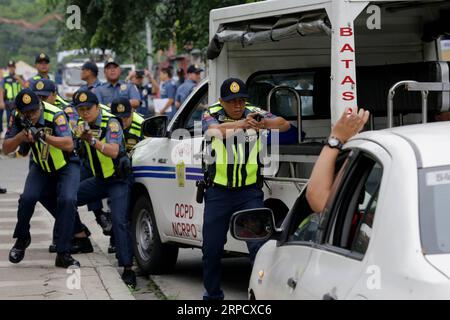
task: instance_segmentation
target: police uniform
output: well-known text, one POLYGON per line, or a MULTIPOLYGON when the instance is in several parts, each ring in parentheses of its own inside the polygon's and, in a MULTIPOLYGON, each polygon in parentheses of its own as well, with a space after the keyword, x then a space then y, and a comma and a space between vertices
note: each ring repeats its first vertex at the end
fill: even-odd
MULTIPOLYGON (((175 101, 180 103, 180 105, 186 100, 189 95, 197 85, 197 83, 190 79, 188 79, 182 83, 178 88, 176 92, 175 101)), ((194 65, 190 65, 187 71, 188 74, 195 73, 201 73, 204 69, 198 68, 194 65)))
MULTIPOLYGON (((14 99, 22 89, 20 82, 15 79, 14 74, 8 74, 2 79, 0 86, 4 92, 4 99, 6 111, 6 116, 7 120, 9 120, 12 110, 14 110, 14 99)), ((3 130, 3 114, 4 110, 0 110, 0 132, 4 131, 3 130)), ((8 67, 15 67, 15 62, 11 60, 8 63, 8 67)))
MULTIPOLYGON (((169 79, 161 84, 160 89, 160 97, 163 99, 172 99, 175 101, 176 90, 176 86, 172 81, 172 79, 169 79)), ((171 108, 169 113, 165 113, 170 119, 173 118, 177 110, 174 104, 173 104, 168 108, 171 108)))
POLYGON ((149 105, 149 101, 148 101, 152 94, 152 86, 149 84, 147 84, 143 86, 136 86, 140 95, 141 106, 136 109, 137 112, 145 118, 146 118, 151 115, 150 114, 149 105))
MULTIPOLYGON (((130 100, 133 99, 140 101, 140 95, 135 85, 119 80, 115 85, 109 82, 103 83, 100 87, 96 88, 95 93, 98 97, 98 101, 102 104, 110 106, 113 100, 120 97, 124 97, 130 100)), ((111 64, 118 66, 120 65, 110 57, 105 63, 105 69, 111 64)))
POLYGON ((45 142, 46 136, 51 135, 57 137, 72 137, 66 116, 61 110, 45 102, 41 104, 37 95, 30 89, 23 89, 15 100, 17 111, 11 119, 11 125, 5 138, 6 140, 12 138, 21 133, 25 127, 22 112, 41 108, 39 121, 32 127, 40 133, 35 133, 35 142, 31 143, 32 161, 23 192, 19 199, 18 218, 13 237, 17 239, 15 244, 10 253, 9 258, 11 262, 18 263, 23 259, 26 249, 31 242, 30 229, 30 221, 34 211, 36 203, 44 198, 53 199, 54 204, 46 206, 50 208, 50 212, 55 218, 55 224, 60 233, 57 242, 57 257, 54 264, 60 267, 79 266, 79 263, 70 256, 71 242, 74 224, 74 218, 76 210, 76 193, 79 183, 79 160, 74 154, 63 151, 45 142), (36 137, 41 137, 41 141, 36 137))
POLYGON ((81 86, 79 89, 80 90, 87 90, 91 91, 95 93, 97 87, 101 86, 101 82, 99 81, 97 77, 98 75, 98 69, 97 65, 94 62, 90 61, 86 61, 81 68, 81 70, 90 70, 92 73, 96 78, 94 82, 90 85, 86 84, 81 86))
MULTIPOLYGON (((205 203, 203 227, 203 258, 204 284, 206 292, 203 298, 207 300, 224 299, 224 294, 220 287, 221 259, 231 217, 234 212, 247 209, 264 207, 263 201, 262 180, 258 155, 262 147, 261 137, 253 129, 254 135, 244 139, 237 139, 234 135, 224 140, 212 137, 210 142, 207 142, 208 153, 215 156, 216 162, 203 165, 207 167, 205 178, 208 186, 205 195, 205 203)), ((212 125, 228 122, 237 121, 229 118, 221 104, 218 103, 209 107, 202 117, 202 124, 205 131, 212 125)), ((248 94, 244 83, 240 80, 231 78, 223 83, 221 89, 221 98, 226 101, 238 98, 247 98, 248 94)), ((249 113, 257 112, 266 118, 274 118, 273 115, 247 104, 241 119, 245 119, 249 113)), ((252 262, 261 243, 247 242, 252 262)))
MULTIPOLYGON (((83 141, 86 150, 85 155, 89 161, 93 176, 81 182, 78 194, 78 206, 82 206, 93 201, 108 198, 110 202, 111 215, 117 250, 117 254, 119 266, 130 267, 132 266, 133 251, 129 220, 129 205, 128 178, 131 173, 129 159, 126 153, 123 137, 123 132, 119 120, 110 113, 99 108, 100 111, 94 123, 89 123, 90 130, 94 136, 91 141, 83 141), (119 145, 119 154, 117 158, 113 159, 105 155, 94 147, 98 144, 115 144, 119 145)), ((81 107, 89 107, 94 108, 98 103, 97 97, 91 91, 79 91, 75 98, 74 103, 77 109, 81 107)), ((80 115, 78 127, 83 128, 84 122, 80 115)))
MULTIPOLYGON (((33 83, 41 79, 48 79, 52 80, 48 74, 47 75, 41 74, 38 73, 27 81, 29 82, 29 87, 32 87, 33 83)), ((50 63, 50 58, 47 54, 43 53, 40 53, 36 55, 35 60, 35 64, 37 64, 43 61, 47 63, 50 63)))

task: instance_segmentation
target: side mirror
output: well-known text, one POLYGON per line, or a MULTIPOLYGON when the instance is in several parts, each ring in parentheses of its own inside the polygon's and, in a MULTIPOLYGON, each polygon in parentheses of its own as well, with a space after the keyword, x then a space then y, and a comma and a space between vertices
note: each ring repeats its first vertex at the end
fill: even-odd
POLYGON ((142 125, 143 129, 144 136, 147 137, 166 137, 167 135, 168 117, 164 115, 159 115, 161 116, 154 116, 145 120, 142 125))
POLYGON ((230 231, 232 236, 237 240, 254 241, 264 241, 269 239, 276 230, 275 227, 274 218, 272 210, 268 208, 259 208, 253 209, 239 211, 233 214, 230 223, 230 231))

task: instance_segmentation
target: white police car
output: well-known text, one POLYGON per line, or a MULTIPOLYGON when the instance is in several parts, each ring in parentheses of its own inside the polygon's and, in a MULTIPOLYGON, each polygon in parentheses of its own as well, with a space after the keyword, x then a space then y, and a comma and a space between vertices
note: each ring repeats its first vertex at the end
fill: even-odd
POLYGON ((232 235, 241 239, 272 237, 261 249, 256 258, 249 286, 249 298, 258 299, 450 299, 450 293, 450 134, 450 122, 407 126, 387 130, 366 132, 356 136, 345 145, 344 157, 338 160, 341 167, 337 175, 325 209, 320 216, 310 216, 311 212, 303 193, 297 200, 280 229, 273 227, 271 212, 266 209, 236 213, 232 220, 232 235), (263 233, 250 233, 249 219, 265 228, 263 233), (309 216, 306 223, 300 222, 309 216))

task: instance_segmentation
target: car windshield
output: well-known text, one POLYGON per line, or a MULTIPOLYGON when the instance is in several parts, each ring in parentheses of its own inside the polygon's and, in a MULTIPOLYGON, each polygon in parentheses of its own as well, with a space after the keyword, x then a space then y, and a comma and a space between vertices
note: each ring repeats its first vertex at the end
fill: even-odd
POLYGON ((443 167, 429 168, 419 170, 420 184, 420 222, 422 243, 425 254, 437 254, 450 253, 450 165, 443 167))

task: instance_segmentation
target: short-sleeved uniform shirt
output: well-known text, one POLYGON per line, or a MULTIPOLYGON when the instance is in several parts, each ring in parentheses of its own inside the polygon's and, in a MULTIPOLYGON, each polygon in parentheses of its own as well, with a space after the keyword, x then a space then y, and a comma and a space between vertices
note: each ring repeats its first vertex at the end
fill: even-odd
MULTIPOLYGON (((175 101, 176 90, 176 86, 175 85, 171 80, 167 80, 161 84, 160 93, 161 98, 164 99, 172 99, 175 101)), ((174 104, 172 104, 171 108, 172 108, 170 116, 173 116, 176 112, 176 110, 174 104)))
POLYGON ((86 84, 81 86, 79 90, 87 90, 91 91, 95 93, 96 92, 96 88, 100 87, 102 84, 97 78, 92 85, 88 85, 86 84))
POLYGON ((179 86, 176 92, 176 94, 175 101, 180 103, 181 104, 182 104, 193 90, 196 87, 197 83, 192 80, 189 79, 179 86))
POLYGON ((121 97, 127 98, 128 100, 134 99, 140 101, 140 95, 135 85, 120 80, 119 82, 114 85, 108 82, 105 83, 95 89, 95 93, 98 97, 99 103, 107 105, 111 106, 110 105, 114 99, 121 97))

